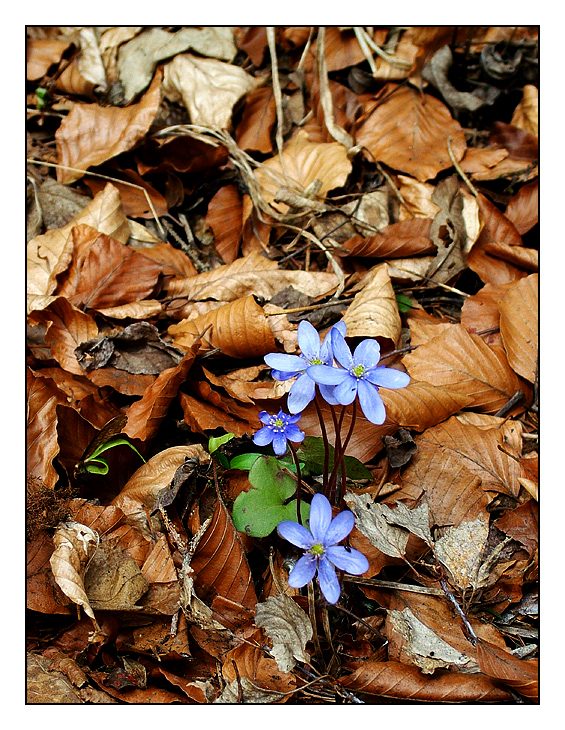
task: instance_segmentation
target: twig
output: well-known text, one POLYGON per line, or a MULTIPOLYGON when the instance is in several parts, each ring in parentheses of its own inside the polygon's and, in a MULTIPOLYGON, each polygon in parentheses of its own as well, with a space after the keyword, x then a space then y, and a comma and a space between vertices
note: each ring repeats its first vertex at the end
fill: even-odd
POLYGON ((361 33, 362 33, 367 44, 373 51, 385 61, 391 65, 400 68, 410 68, 413 64, 402 59, 395 58, 378 46, 370 35, 366 31, 364 28, 360 28, 361 33))
POLYGON ((478 192, 461 168, 457 160, 455 159, 451 145, 451 136, 448 136, 447 141, 447 148, 450 159, 457 172, 464 182, 474 197, 478 197, 478 192))
POLYGON ((283 173, 286 174, 284 168, 284 161, 282 156, 283 140, 283 132, 284 118, 282 106, 282 96, 278 71, 278 64, 276 50, 275 28, 271 26, 266 28, 266 32, 269 50, 271 58, 271 72, 273 92, 275 102, 277 119, 276 142, 281 165, 283 169, 283 173))
POLYGON ((444 596, 443 591, 430 587, 416 586, 377 579, 366 579, 348 575, 344 575, 343 580, 361 585, 365 585, 370 587, 385 588, 428 595, 444 596))
POLYGON ((478 638, 461 607, 450 590, 444 578, 440 578, 440 583, 446 596, 452 604, 463 622, 463 629, 467 639, 468 639, 473 646, 477 646, 478 638))
POLYGON ((318 30, 317 45, 317 61, 320 91, 320 97, 326 128, 332 137, 347 148, 349 154, 354 153, 358 150, 354 146, 352 137, 341 127, 335 121, 333 107, 333 101, 329 85, 328 74, 325 56, 325 28, 321 26, 318 30))
POLYGON ((373 76, 375 76, 377 72, 376 64, 372 54, 365 37, 365 33, 363 28, 359 27, 354 27, 353 29, 358 42, 361 49, 371 69, 373 76))
POLYGON ((283 314, 292 314, 317 310, 329 307, 334 307, 339 304, 350 304, 355 298, 347 298, 349 299, 336 300, 328 302, 305 306, 286 309, 280 309, 280 311, 266 313, 265 316, 279 316, 283 314))

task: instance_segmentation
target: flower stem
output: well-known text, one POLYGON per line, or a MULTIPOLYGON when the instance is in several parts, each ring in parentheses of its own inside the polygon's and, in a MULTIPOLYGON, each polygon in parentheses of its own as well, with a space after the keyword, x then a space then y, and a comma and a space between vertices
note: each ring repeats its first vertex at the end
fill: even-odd
POLYGON ((328 481, 328 473, 330 454, 330 448, 325 423, 323 417, 318 401, 318 395, 315 396, 314 403, 319 421, 324 448, 324 461, 322 478, 323 480, 323 492, 325 495, 328 481))
POLYGON ((330 479, 328 485, 328 497, 329 501, 335 504, 334 500, 335 496, 335 487, 337 480, 337 475, 340 462, 339 456, 341 452, 341 425, 343 418, 344 409, 343 409, 338 423, 337 415, 333 405, 330 405, 330 409, 332 417, 335 432, 334 453, 334 461, 330 479))
POLYGON ((340 457, 341 461, 341 478, 342 476, 341 485, 341 491, 338 491, 336 502, 339 504, 345 493, 346 489, 346 478, 345 455, 346 449, 352 436, 355 424, 357 413, 357 399, 353 403, 351 420, 347 435, 342 445, 340 457))
POLYGON ((296 450, 292 444, 288 441, 288 446, 293 458, 294 463, 296 468, 297 480, 296 497, 296 501, 297 519, 298 523, 302 525, 301 510, 301 499, 302 481, 299 460, 297 455, 296 450))

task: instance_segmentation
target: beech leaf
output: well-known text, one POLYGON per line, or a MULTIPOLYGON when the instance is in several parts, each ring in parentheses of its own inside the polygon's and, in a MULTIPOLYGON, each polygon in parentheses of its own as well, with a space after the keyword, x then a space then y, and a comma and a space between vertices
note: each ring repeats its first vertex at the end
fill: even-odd
POLYGON ((367 495, 358 495, 348 492, 344 498, 356 518, 356 526, 359 531, 368 538, 370 542, 382 552, 392 557, 400 558, 404 556, 408 540, 408 531, 390 524, 387 520, 386 515, 391 510, 385 506, 372 502, 367 495))
POLYGON ((313 633, 312 625, 309 617, 292 598, 284 594, 274 597, 270 597, 263 603, 257 603, 255 624, 265 630, 272 643, 271 653, 275 659, 280 670, 289 673, 294 667, 297 661, 309 664, 310 657, 306 650, 306 643, 312 639, 313 633))

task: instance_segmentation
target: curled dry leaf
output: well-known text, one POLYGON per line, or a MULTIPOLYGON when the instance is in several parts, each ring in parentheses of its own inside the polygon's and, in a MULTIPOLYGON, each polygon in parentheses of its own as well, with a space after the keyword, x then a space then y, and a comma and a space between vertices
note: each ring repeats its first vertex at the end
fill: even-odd
POLYGON ((236 185, 230 183, 220 188, 210 201, 206 217, 206 221, 214 233, 214 243, 217 252, 226 264, 230 264, 237 258, 243 226, 242 211, 242 200, 236 185))
POLYGON ((54 579, 65 595, 75 603, 83 608, 85 612, 94 622, 97 628, 95 616, 84 586, 84 576, 86 568, 96 550, 99 540, 98 534, 90 528, 74 521, 60 524, 53 537, 54 550, 50 559, 50 563, 54 579))
POLYGON ((530 382, 535 383, 538 370, 538 321, 539 279, 537 274, 533 274, 514 283, 507 291, 500 302, 500 331, 509 362, 515 372, 530 382))
POLYGON ((166 66, 163 84, 163 90, 167 98, 173 102, 182 102, 188 111, 193 124, 222 129, 229 129, 233 107, 242 96, 257 86, 257 80, 240 67, 214 59, 197 57, 190 54, 179 54, 166 66))
POLYGON ((521 659, 502 648, 484 640, 479 640, 477 647, 477 657, 481 671, 486 675, 502 681, 505 686, 525 697, 537 701, 538 697, 539 665, 538 660, 525 660, 521 659))
POLYGON ((26 376, 27 404, 26 455, 26 465, 28 476, 38 478, 48 487, 54 487, 58 479, 58 475, 53 465, 53 461, 60 451, 57 435, 57 404, 67 404, 66 396, 54 383, 51 379, 41 378, 28 369, 26 376))
POLYGON ((435 246, 430 238, 431 219, 425 218, 410 218, 387 226, 378 233, 367 237, 355 236, 343 244, 342 248, 351 256, 374 258, 401 258, 429 254, 435 251, 435 246))
POLYGON ((140 400, 132 404, 127 411, 128 421, 124 431, 130 438, 138 438, 142 441, 148 440, 156 433, 170 406, 177 395, 181 384, 185 381, 195 359, 195 352, 190 350, 177 366, 163 371, 158 375, 156 379, 146 390, 140 400))
MULTIPOLYGON (((235 404, 208 387, 208 397, 204 402, 186 393, 180 393, 179 399, 185 422, 194 433, 204 433, 217 429, 219 423, 228 432, 232 432, 238 436, 242 436, 250 433, 258 427, 257 411, 255 406, 244 408, 235 404)), ((205 390, 204 386, 199 390, 205 390)))
POLYGON ((343 316, 343 320, 347 327, 347 336, 352 337, 370 337, 390 340, 394 347, 398 343, 401 331, 401 322, 395 295, 390 279, 387 265, 383 264, 373 268, 368 272, 363 289, 357 294, 343 316))
POLYGON ((356 136, 356 143, 365 146, 373 158, 386 164, 395 169, 412 175, 422 182, 434 178, 439 172, 452 166, 448 150, 448 138, 455 161, 461 160, 466 149, 465 136, 459 123, 452 118, 448 109, 443 103, 431 96, 420 92, 407 86, 397 88, 390 84, 389 94, 360 126, 356 136))
POLYGON ((197 464, 207 463, 209 457, 200 445, 195 444, 191 445, 171 447, 160 452, 152 457, 133 474, 117 496, 113 499, 112 506, 121 508, 125 500, 132 500, 144 505, 150 511, 155 508, 160 492, 169 487, 178 468, 184 464, 186 460, 195 460, 197 464))
POLYGON ((306 644, 313 638, 313 628, 309 617, 292 598, 284 594, 274 597, 270 597, 263 603, 257 603, 255 624, 264 629, 272 643, 271 653, 281 671, 288 672, 293 669, 297 661, 309 663, 310 657, 306 650, 306 644))
POLYGON ((462 325, 452 325, 451 327, 404 357, 403 361, 410 375, 418 381, 424 381, 440 387, 447 387, 451 390, 470 397, 474 409, 489 413, 496 413, 523 386, 509 365, 503 352, 491 348, 478 336, 467 332, 462 325), (428 363, 434 362, 433 369, 428 363))
POLYGON ((159 242, 154 245, 141 247, 137 250, 146 257, 152 259, 160 265, 164 276, 179 278, 196 276, 196 269, 188 256, 182 251, 174 247, 169 243, 159 242))
POLYGON ((293 696, 288 693, 296 688, 297 680, 294 674, 281 671, 274 660, 265 655, 263 648, 257 645, 262 639, 260 630, 255 630, 251 636, 255 643, 243 643, 228 652, 223 658, 222 675, 227 682, 236 681, 238 674, 241 679, 246 678, 257 688, 264 690, 271 690, 277 692, 278 699, 284 701, 289 699, 293 696))
POLYGON ((349 690, 404 700, 459 703, 472 702, 486 702, 495 703, 510 700, 509 692, 497 686, 495 682, 485 675, 474 673, 453 672, 438 674, 436 678, 424 675, 419 668, 395 661, 377 662, 369 660, 365 662, 351 674, 338 680, 341 686, 349 690))
MULTIPOLYGON (((129 226, 123 211, 119 194, 115 187, 109 184, 80 213, 79 215, 62 228, 52 230, 31 240, 28 244, 27 255, 27 295, 51 295, 57 286, 57 277, 67 269, 72 259, 74 246, 72 232, 75 225, 84 224, 90 226, 100 233, 104 233, 123 243, 127 242, 129 235, 129 226)), ((42 307, 33 303, 33 296, 30 296, 28 311, 34 308, 40 309, 48 304, 50 300, 44 300, 42 307)))
POLYGON ((506 218, 512 222, 520 235, 527 233, 538 222, 539 210, 539 183, 536 179, 536 181, 522 186, 514 196, 510 200, 506 208, 505 213, 506 218))
POLYGON ((280 702, 282 696, 280 693, 257 688, 256 685, 245 677, 240 679, 236 678, 224 686, 221 694, 212 702, 216 704, 259 704, 263 705, 269 703, 280 702))
POLYGON ((523 95, 521 100, 514 112, 511 120, 511 124, 536 137, 539 137, 539 93, 537 87, 527 83, 523 88, 523 95))
POLYGON ((161 74, 157 73, 148 91, 138 104, 125 107, 103 107, 96 104, 75 104, 68 116, 64 119, 56 133, 58 160, 63 167, 74 168, 74 171, 58 168, 57 173, 59 182, 68 184, 80 178, 83 173, 75 170, 86 170, 130 149, 146 135, 157 113, 161 98, 161 74))
POLYGON ((63 672, 52 667, 52 663, 49 659, 31 652, 26 652, 26 678, 25 682, 26 692, 26 704, 49 705, 53 704, 62 705, 80 705, 82 701, 81 693, 72 685, 63 672))
MULTIPOLYGON (((262 164, 254 173, 263 198, 268 203, 273 202, 279 189, 285 187, 302 194, 316 179, 321 184, 316 194, 318 198, 322 198, 331 190, 344 185, 351 171, 352 166, 344 146, 336 142, 328 143, 318 143, 309 141, 308 136, 301 130, 285 145, 282 154, 271 158, 262 164)), ((287 206, 280 206, 285 211, 287 206)))
POLYGON ((228 303, 208 313, 192 319, 182 321, 169 327, 167 332, 172 336, 174 345, 183 349, 199 346, 199 352, 217 348, 226 355, 237 358, 246 358, 264 355, 275 349, 276 343, 267 317, 253 296, 249 295, 228 303))

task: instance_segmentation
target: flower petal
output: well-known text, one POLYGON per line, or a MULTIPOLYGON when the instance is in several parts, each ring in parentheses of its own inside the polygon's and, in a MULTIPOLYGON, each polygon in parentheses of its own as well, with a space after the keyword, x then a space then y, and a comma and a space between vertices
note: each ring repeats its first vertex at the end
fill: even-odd
POLYGON ((285 433, 277 432, 273 432, 273 439, 272 443, 274 452, 278 457, 284 455, 287 449, 287 439, 285 433))
POLYGON ((271 371, 271 375, 275 380, 282 381, 289 380, 299 374, 297 371, 293 371, 285 372, 278 370, 274 369, 271 371))
POLYGON ((258 416, 261 422, 266 425, 270 423, 271 417, 271 416, 267 411, 263 410, 259 412, 258 416))
POLYGON ((374 367, 378 364, 380 357, 380 345, 375 339, 365 339, 357 346, 354 352, 353 357, 355 364, 363 364, 366 368, 374 367))
POLYGON ((306 550, 312 547, 315 541, 310 531, 298 523, 293 521, 283 521, 278 524, 277 529, 278 534, 284 539, 296 546, 306 550))
POLYGON ((376 387, 369 382, 361 379, 358 384, 359 401, 364 415, 371 422, 379 425, 385 422, 386 413, 383 401, 376 387))
POLYGON ((350 349, 345 340, 340 330, 334 327, 331 331, 332 352, 335 358, 344 368, 349 369, 354 365, 350 349))
POLYGON ((269 444, 273 441, 274 433, 272 429, 268 426, 264 426, 255 433, 253 437, 253 441, 256 445, 261 446, 265 446, 269 444))
POLYGON ((349 405, 354 401, 358 390, 358 385, 363 381, 359 381, 355 378, 347 374, 347 377, 340 384, 335 387, 333 395, 341 405, 349 405))
POLYGON ((359 551, 353 548, 347 548, 343 546, 334 546, 328 548, 326 551, 327 558, 338 568, 354 575, 360 575, 368 570, 369 564, 366 556, 359 551))
POLYGON ((408 374, 398 370, 381 366, 371 370, 365 374, 365 378, 376 385, 392 389, 406 387, 410 381, 410 377, 408 374))
POLYGON ((279 353, 271 353, 264 356, 264 360, 270 367, 283 372, 298 372, 302 371, 306 368, 307 364, 304 358, 294 355, 279 353))
POLYGON ((312 401, 315 395, 315 382, 311 379, 307 373, 302 373, 292 386, 289 392, 287 400, 287 406, 290 413, 294 414, 302 412, 307 405, 312 401))
POLYGON ((335 604, 339 598, 341 589, 334 567, 330 561, 324 556, 319 560, 318 571, 318 581, 322 592, 328 603, 335 604))
POLYGON ((324 543, 325 546, 329 546, 334 545, 342 540, 349 535, 355 523, 355 518, 352 512, 347 510, 341 512, 334 518, 325 534, 324 543))
POLYGON ((285 430, 285 435, 287 440, 298 443, 303 441, 305 437, 304 432, 300 430, 297 426, 293 424, 289 424, 285 430))
POLYGON ((310 531, 316 542, 323 544, 325 543, 325 534, 329 527, 332 520, 332 509, 329 501, 322 493, 318 493, 313 496, 310 510, 309 525, 310 531))
POLYGON ((334 396, 334 392, 335 386, 320 384, 318 385, 320 393, 325 401, 331 405, 339 405, 339 403, 334 396))
POLYGON ((318 561, 314 555, 303 555, 297 562, 289 574, 288 578, 288 582, 291 587, 300 588, 304 586, 314 578, 318 561))
POLYGON ((333 358, 333 353, 331 341, 331 333, 334 328, 338 330, 345 337, 346 329, 345 322, 341 321, 334 325, 328 332, 325 337, 322 345, 320 349, 320 359, 322 359, 325 364, 331 365, 333 358))
POLYGON ((298 343, 303 354, 307 360, 319 357, 320 349, 320 338, 316 329, 306 320, 302 320, 298 326, 298 343))
POLYGON ((336 385, 342 382, 349 375, 347 370, 340 369, 324 365, 314 365, 307 368, 307 373, 309 377, 313 379, 316 383, 330 385, 336 385))

